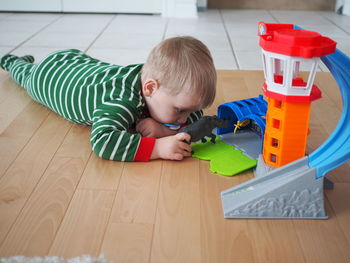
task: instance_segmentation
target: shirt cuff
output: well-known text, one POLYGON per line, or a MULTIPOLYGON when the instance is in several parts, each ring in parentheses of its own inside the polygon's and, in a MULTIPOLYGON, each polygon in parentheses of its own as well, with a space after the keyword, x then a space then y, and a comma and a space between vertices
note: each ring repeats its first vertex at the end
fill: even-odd
POLYGON ((136 153, 135 156, 134 161, 149 161, 150 158, 154 147, 155 141, 156 139, 152 137, 141 137, 140 143, 136 153))

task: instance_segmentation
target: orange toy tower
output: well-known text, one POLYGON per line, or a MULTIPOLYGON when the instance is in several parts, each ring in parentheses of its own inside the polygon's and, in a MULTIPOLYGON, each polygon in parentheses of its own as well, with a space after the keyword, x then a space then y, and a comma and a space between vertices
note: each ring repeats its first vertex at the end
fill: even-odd
POLYGON ((263 157, 266 164, 277 168, 305 156, 307 136, 309 132, 308 126, 311 102, 317 99, 321 98, 321 91, 313 83, 320 57, 334 52, 336 44, 333 40, 322 36, 316 32, 296 29, 290 24, 266 24, 260 21, 259 26, 260 44, 262 51, 265 81, 263 88, 264 93, 268 98, 268 108, 266 118, 266 126, 263 151, 263 157), (309 68, 309 73, 307 78, 303 79, 300 75, 300 68, 305 66, 309 68))

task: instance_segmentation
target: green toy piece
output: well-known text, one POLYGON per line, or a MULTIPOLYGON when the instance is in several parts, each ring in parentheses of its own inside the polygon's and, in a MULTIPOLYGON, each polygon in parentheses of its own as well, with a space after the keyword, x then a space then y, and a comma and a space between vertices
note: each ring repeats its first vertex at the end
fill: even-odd
POLYGON ((241 150, 237 150, 234 146, 224 143, 218 136, 216 139, 216 143, 214 144, 210 141, 203 143, 200 142, 192 145, 192 148, 194 152, 193 157, 204 160, 210 160, 210 171, 216 173, 227 176, 232 176, 242 172, 248 169, 255 167, 257 163, 257 161, 246 156, 241 150))

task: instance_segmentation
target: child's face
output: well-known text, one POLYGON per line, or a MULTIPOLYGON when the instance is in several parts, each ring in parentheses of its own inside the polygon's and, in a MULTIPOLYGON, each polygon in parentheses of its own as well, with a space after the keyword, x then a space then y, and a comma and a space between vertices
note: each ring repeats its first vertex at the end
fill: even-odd
POLYGON ((194 96, 183 92, 176 95, 171 95, 164 89, 161 88, 153 93, 151 97, 147 97, 146 101, 147 103, 148 109, 152 118, 161 123, 174 124, 181 124, 185 123, 190 114, 201 109, 200 104, 198 98, 200 96, 194 96))

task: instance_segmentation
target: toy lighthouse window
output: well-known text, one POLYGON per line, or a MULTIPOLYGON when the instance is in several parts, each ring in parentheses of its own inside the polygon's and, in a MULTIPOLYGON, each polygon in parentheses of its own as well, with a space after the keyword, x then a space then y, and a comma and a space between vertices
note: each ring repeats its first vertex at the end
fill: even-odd
POLYGON ((283 74, 284 74, 285 71, 286 73, 285 66, 286 65, 285 61, 280 58, 272 58, 273 73, 274 81, 277 84, 281 84, 283 87, 285 78, 283 74))
POLYGON ((267 79, 269 83, 274 83, 274 85, 277 89, 277 87, 282 88, 285 84, 285 78, 284 74, 286 73, 286 60, 281 56, 280 55, 269 52, 264 52, 264 50, 262 54, 263 58, 263 63, 265 79, 267 79))
POLYGON ((264 69, 264 73, 268 90, 272 92, 279 93, 284 95, 295 96, 308 96, 310 95, 314 80, 319 59, 318 57, 308 58, 308 59, 300 57, 294 57, 262 50, 263 56, 264 69), (310 74, 305 78, 301 77, 300 70, 307 71, 302 74, 310 74))
POLYGON ((291 87, 295 89, 303 89, 307 91, 310 91, 312 87, 316 72, 316 70, 318 62, 317 58, 313 59, 308 59, 298 58, 292 60, 292 76, 291 81, 292 79, 291 87), (300 73, 301 65, 305 67, 307 71, 306 70, 305 74, 308 74, 305 78, 301 77, 300 73), (307 80, 307 82, 304 81, 307 80))
POLYGON ((300 76, 300 61, 294 61, 293 65, 292 69, 293 67, 293 79, 294 79, 300 76))

